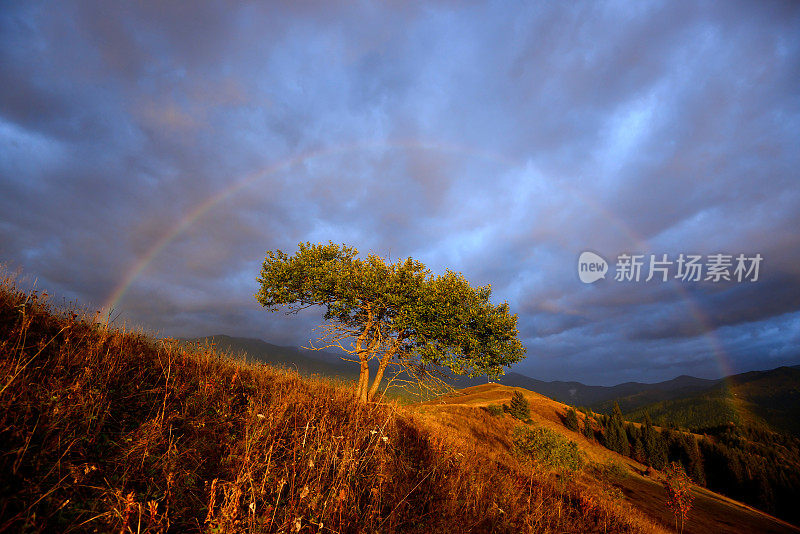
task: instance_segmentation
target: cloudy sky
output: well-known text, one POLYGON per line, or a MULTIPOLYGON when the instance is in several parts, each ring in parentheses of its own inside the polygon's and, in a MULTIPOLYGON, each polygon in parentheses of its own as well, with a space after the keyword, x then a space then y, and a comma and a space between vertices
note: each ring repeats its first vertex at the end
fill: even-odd
POLYGON ((299 3, 43 2, 5 2, 0 13, 0 260, 59 297, 92 307, 111 306, 118 321, 170 336, 229 335, 256 337, 287 346, 304 344, 320 311, 289 318, 263 311, 253 298, 261 262, 269 249, 296 250, 298 242, 341 242, 392 260, 413 256, 437 272, 460 270, 473 284, 492 284, 494 302, 507 301, 518 315, 520 334, 529 356, 513 370, 543 379, 579 380, 591 384, 665 380, 681 374, 709 377, 800 362, 800 10, 794 2, 494 2, 299 3), (578 278, 578 257, 588 249, 609 261, 607 277, 587 285, 578 278), (643 254, 641 280, 614 280, 621 254, 643 254), (701 281, 676 279, 679 254, 701 256, 701 281), (730 280, 705 280, 712 254, 731 255, 730 280), (757 279, 735 277, 737 255, 762 256, 757 279), (675 263, 646 283, 651 254, 675 263))

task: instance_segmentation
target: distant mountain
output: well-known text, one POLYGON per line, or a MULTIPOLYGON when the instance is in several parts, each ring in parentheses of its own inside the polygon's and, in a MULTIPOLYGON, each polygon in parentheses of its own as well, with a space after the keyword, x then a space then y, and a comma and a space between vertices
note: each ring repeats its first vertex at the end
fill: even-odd
MULTIPOLYGON (((612 386, 592 386, 572 381, 541 381, 515 372, 511 372, 499 378, 496 382, 515 387, 522 387, 541 394, 563 403, 578 406, 590 407, 596 411, 605 411, 607 402, 613 408, 613 401, 624 399, 630 409, 657 401, 681 397, 709 389, 720 382, 720 380, 709 380, 687 376, 682 376, 666 381, 652 384, 635 382, 628 382, 612 386)), ((456 380, 457 387, 467 387, 461 385, 462 381, 456 380)))
MULTIPOLYGON (((653 384, 639 384, 635 383, 621 384, 628 390, 633 389, 633 393, 610 397, 602 401, 592 403, 588 405, 594 410, 601 413, 612 413, 614 401, 618 403, 623 413, 627 413, 639 408, 653 403, 692 396, 711 389, 721 383, 723 379, 711 380, 698 378, 685 375, 682 375, 676 378, 666 381, 653 384)), ((621 388, 616 391, 624 391, 619 385, 610 389, 621 388)))
POLYGON ((249 361, 257 361, 274 366, 295 370, 304 375, 320 375, 350 380, 358 377, 358 365, 341 360, 338 355, 327 352, 314 352, 304 349, 271 344, 259 339, 234 337, 223 335, 214 335, 205 337, 181 340, 192 343, 208 343, 214 345, 218 351, 230 353, 234 356, 243 356, 249 361))
POLYGON ((656 425, 671 424, 686 428, 699 429, 731 423, 769 429, 800 436, 800 366, 782 367, 767 371, 754 371, 727 377, 708 390, 680 398, 675 398, 644 405, 627 411, 622 406, 630 400, 626 397, 617 400, 627 417, 633 420, 641 420, 646 410, 656 425))

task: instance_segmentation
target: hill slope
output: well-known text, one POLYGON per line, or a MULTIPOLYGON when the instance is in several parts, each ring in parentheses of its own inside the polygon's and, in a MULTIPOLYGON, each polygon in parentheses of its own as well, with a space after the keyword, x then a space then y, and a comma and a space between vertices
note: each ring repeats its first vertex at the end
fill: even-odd
POLYGON ((235 337, 220 334, 212 336, 183 340, 189 343, 212 346, 219 352, 228 353, 235 357, 244 356, 250 361, 260 362, 276 367, 295 370, 301 374, 308 375, 318 375, 339 378, 348 380, 357 378, 357 366, 352 363, 342 361, 338 356, 328 353, 318 353, 317 357, 312 356, 311 351, 303 350, 293 347, 282 346, 271 344, 259 339, 235 337))
MULTIPOLYGON (((589 462, 595 466, 586 470, 578 483, 594 487, 609 487, 621 491, 626 502, 669 528, 672 524, 672 517, 664 505, 664 492, 659 478, 645 477, 645 466, 609 450, 579 433, 568 430, 563 423, 568 406, 534 392, 498 384, 484 384, 459 391, 440 399, 419 404, 418 411, 427 417, 428 424, 460 437, 463 441, 481 443, 489 451, 488 455, 500 459, 508 456, 513 448, 510 437, 514 427, 522 424, 507 415, 492 418, 484 408, 509 402, 515 390, 523 393, 530 406, 532 423, 558 433, 577 443, 589 462), (610 474, 603 467, 614 464, 625 465, 626 475, 610 474)), ((796 527, 743 504, 698 486, 694 486, 695 502, 685 529, 686 533, 699 533, 800 532, 796 527)))
POLYGON ((0 531, 49 532, 83 531, 100 532, 460 532, 664 532, 644 516, 620 502, 604 498, 596 487, 564 484, 506 458, 494 458, 475 443, 464 443, 430 425, 425 417, 395 404, 358 404, 349 390, 324 381, 303 378, 295 373, 229 359, 207 349, 111 329, 69 311, 55 312, 41 295, 22 293, 7 279, 0 282, 0 425, 0 531))

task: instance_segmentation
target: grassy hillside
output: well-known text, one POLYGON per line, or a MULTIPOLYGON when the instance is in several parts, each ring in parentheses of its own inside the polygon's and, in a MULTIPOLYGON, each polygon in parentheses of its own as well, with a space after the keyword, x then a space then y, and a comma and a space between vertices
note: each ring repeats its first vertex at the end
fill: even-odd
MULTIPOLYGON (((232 360, 209 349, 112 329, 76 312, 52 310, 44 294, 25 294, 7 279, 0 283, 0 502, 0 532, 334 532, 662 532, 648 518, 617 498, 608 498, 602 486, 564 482, 478 440, 467 440, 413 409, 391 404, 356 404, 346 384, 303 378, 293 372, 232 360)), ((476 420, 489 436, 497 419, 476 420)))
MULTIPOLYGON (((568 406, 533 392, 498 384, 485 384, 459 391, 435 401, 423 403, 420 408, 430 424, 442 429, 465 442, 482 444, 500 462, 507 461, 513 449, 512 437, 514 428, 522 424, 508 415, 491 416, 486 408, 509 403, 515 390, 522 392, 530 406, 531 425, 545 428, 577 443, 587 462, 587 466, 574 479, 574 484, 601 491, 609 498, 618 500, 622 506, 628 506, 667 527, 673 526, 672 517, 664 505, 664 490, 661 484, 662 476, 628 457, 622 456, 602 446, 599 442, 564 427, 568 406)), ((692 486, 695 499, 684 533, 761 533, 800 532, 796 527, 727 497, 698 486, 692 486)), ((580 425, 583 425, 585 415, 579 412, 580 425)))
MULTIPOLYGON (((216 335, 206 337, 180 340, 191 345, 203 347, 239 360, 245 360, 252 363, 260 363, 286 370, 295 371, 303 376, 349 381, 357 380, 360 367, 357 362, 343 360, 340 356, 330 352, 308 350, 271 344, 259 339, 216 335)), ((411 378, 401 373, 384 392, 387 398, 406 404, 411 404, 431 397, 438 393, 436 389, 420 391, 407 381, 411 378)), ((369 364, 371 376, 375 374, 379 363, 373 359, 369 364)), ((454 383, 462 377, 453 377, 446 383, 454 383)), ((390 382, 390 376, 386 376, 386 384, 390 382)))
POLYGON ((343 361, 335 355, 328 353, 319 353, 324 357, 314 357, 311 352, 292 347, 280 346, 268 343, 260 339, 235 337, 223 335, 216 335, 185 340, 190 343, 212 346, 217 352, 228 353, 235 357, 242 357, 252 362, 258 362, 285 369, 294 370, 303 375, 317 375, 348 380, 357 379, 358 375, 358 366, 353 363, 343 361))

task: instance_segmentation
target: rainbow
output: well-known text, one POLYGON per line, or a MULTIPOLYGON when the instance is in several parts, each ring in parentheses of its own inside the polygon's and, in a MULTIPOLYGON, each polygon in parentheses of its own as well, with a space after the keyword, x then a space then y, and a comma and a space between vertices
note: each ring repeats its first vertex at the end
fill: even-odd
MULTIPOLYGON (((400 149, 412 151, 431 151, 443 153, 462 154, 494 161, 505 167, 516 168, 520 166, 520 162, 497 153, 482 149, 438 142, 426 142, 412 139, 386 142, 366 141, 312 150, 284 159, 243 177, 210 197, 185 214, 171 230, 162 236, 146 250, 144 254, 127 270, 119 283, 113 290, 103 304, 104 316, 111 314, 118 306, 127 292, 152 261, 174 240, 216 206, 249 186, 273 174, 288 170, 312 158, 326 157, 350 152, 383 149, 400 149)), ((673 281, 672 285, 686 303, 693 318, 702 328, 723 377, 734 373, 720 340, 689 293, 678 283, 673 281)), ((623 221, 608 210, 598 201, 567 185, 561 184, 563 190, 579 200, 602 218, 612 224, 641 250, 650 250, 647 241, 633 232, 623 221)))
POLYGON ((208 198, 185 215, 176 225, 153 244, 126 273, 120 282, 105 301, 102 307, 107 311, 115 309, 130 287, 146 268, 171 242, 188 229, 214 207, 254 183, 276 173, 287 170, 313 158, 336 155, 354 151, 362 151, 372 149, 401 148, 409 150, 423 150, 456 153, 468 153, 493 160, 500 160, 508 166, 509 161, 488 151, 474 150, 466 150, 462 147, 440 143, 425 143, 413 141, 397 141, 389 143, 365 142, 337 146, 310 151, 280 161, 242 178, 208 198))

